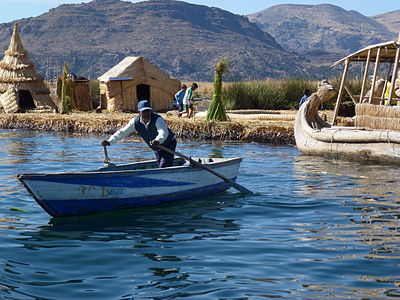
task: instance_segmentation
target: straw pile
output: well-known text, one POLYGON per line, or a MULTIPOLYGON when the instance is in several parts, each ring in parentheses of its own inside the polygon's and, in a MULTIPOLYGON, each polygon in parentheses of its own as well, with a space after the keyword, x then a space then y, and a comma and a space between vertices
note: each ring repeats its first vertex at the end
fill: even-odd
POLYGON ((396 131, 400 131, 400 107, 396 106, 387 106, 367 104, 356 104, 356 127, 360 128, 377 129, 384 129, 396 131))
MULTIPOLYGON (((218 122, 207 122, 203 120, 196 120, 173 117, 168 117, 166 120, 168 125, 178 138, 193 140, 215 140, 256 142, 293 145, 295 143, 292 123, 286 122, 281 123, 264 121, 218 122)), ((66 115, 45 113, 27 113, 25 114, 0 114, 0 128, 7 129, 24 129, 44 131, 52 131, 82 133, 97 133, 103 135, 108 135, 113 133, 124 126, 135 114, 121 113, 101 114, 75 113, 66 115)))

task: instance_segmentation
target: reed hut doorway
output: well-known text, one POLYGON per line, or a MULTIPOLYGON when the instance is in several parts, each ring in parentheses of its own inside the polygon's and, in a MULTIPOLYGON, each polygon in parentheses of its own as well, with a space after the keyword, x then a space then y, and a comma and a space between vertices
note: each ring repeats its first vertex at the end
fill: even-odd
POLYGON ((137 97, 138 101, 145 100, 150 100, 150 86, 146 84, 139 84, 141 85, 137 85, 136 89, 137 91, 137 97))
POLYGON ((31 94, 28 90, 19 90, 18 92, 19 106, 21 110, 22 111, 23 111, 36 108, 33 98, 31 94))

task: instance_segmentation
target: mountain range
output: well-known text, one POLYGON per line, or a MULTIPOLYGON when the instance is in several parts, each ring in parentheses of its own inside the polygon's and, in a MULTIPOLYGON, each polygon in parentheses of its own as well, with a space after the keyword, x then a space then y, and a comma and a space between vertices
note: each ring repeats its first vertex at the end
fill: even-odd
POLYGON ((250 20, 254 22, 262 29, 272 35, 281 46, 287 49, 301 53, 305 53, 315 51, 326 51, 347 54, 354 52, 367 45, 374 44, 384 41, 393 40, 397 37, 396 29, 396 25, 400 25, 400 11, 395 12, 382 15, 372 18, 365 16, 358 12, 352 10, 348 11, 336 6, 328 4, 314 5, 303 5, 285 4, 283 5, 277 5, 248 16, 250 20), (393 23, 385 22, 391 19, 393 23))
POLYGON ((36 17, 22 19, 0 25, 0 50, 6 50, 12 33, 13 24, 18 21, 23 44, 40 72, 48 78, 59 74, 64 63, 68 63, 74 73, 90 78, 97 78, 127 56, 143 56, 172 76, 185 80, 195 80, 208 81, 213 80, 213 70, 219 58, 224 58, 230 61, 230 70, 226 80, 250 80, 271 77, 292 77, 317 78, 330 72, 329 65, 336 59, 369 44, 394 39, 400 23, 398 11, 369 18, 355 11, 347 11, 332 5, 279 5, 248 16, 242 16, 217 8, 171 0, 154 0, 135 3, 117 0, 94 0, 88 3, 62 5, 36 17))

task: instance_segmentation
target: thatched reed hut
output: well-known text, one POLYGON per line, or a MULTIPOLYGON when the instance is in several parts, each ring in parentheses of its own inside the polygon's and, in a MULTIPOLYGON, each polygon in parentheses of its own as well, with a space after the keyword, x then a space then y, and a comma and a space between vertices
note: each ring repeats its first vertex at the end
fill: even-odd
POLYGON ((57 106, 50 97, 50 91, 46 86, 43 77, 35 70, 35 66, 31 62, 28 55, 23 46, 18 31, 18 24, 15 24, 8 50, 5 51, 5 55, 2 61, 0 61, 0 107, 7 113, 24 112, 28 110, 47 109, 52 109, 57 110, 57 106))
POLYGON ((112 112, 132 111, 136 111, 138 101, 143 100, 149 100, 154 110, 160 112, 170 110, 174 99, 174 95, 180 88, 181 82, 178 80, 169 76, 158 67, 152 64, 141 56, 135 57, 130 56, 124 59, 110 70, 98 78, 100 82, 101 107, 112 112))

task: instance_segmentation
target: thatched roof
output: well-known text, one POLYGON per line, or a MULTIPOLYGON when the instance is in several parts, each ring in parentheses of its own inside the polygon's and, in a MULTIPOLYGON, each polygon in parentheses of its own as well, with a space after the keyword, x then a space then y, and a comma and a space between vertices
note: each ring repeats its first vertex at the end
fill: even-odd
POLYGON ((389 63, 394 62, 396 51, 396 49, 400 47, 400 34, 397 40, 377 44, 368 46, 341 59, 335 62, 332 67, 345 62, 347 60, 355 62, 363 62, 367 61, 368 53, 371 50, 371 61, 375 61, 377 56, 378 48, 381 48, 380 58, 379 61, 382 62, 387 62, 389 63))
POLYGON ((28 54, 24 48, 21 41, 18 29, 18 24, 15 24, 9 47, 4 53, 5 54, 3 59, 0 63, 0 93, 3 93, 11 89, 20 90, 28 90, 32 95, 37 104, 42 105, 46 105, 56 109, 57 107, 49 96, 50 92, 44 83, 43 78, 35 69, 35 67, 31 62, 28 54))
POLYGON ((170 80, 174 80, 158 67, 140 56, 128 56, 104 74, 98 78, 99 81, 106 82, 117 80, 139 80, 151 82, 159 82, 160 85, 164 85, 170 80))

